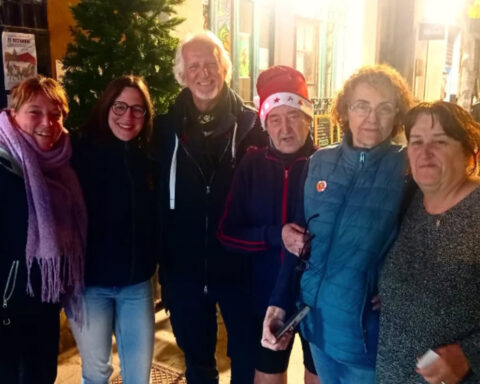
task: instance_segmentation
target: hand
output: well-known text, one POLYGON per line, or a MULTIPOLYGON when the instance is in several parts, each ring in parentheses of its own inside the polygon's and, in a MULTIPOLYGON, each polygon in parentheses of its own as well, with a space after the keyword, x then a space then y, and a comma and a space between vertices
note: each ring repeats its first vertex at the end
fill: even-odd
POLYGON ((424 378, 428 383, 435 384, 439 384, 443 382, 447 384, 458 384, 469 371, 469 364, 461 348, 458 344, 450 344, 433 350, 441 357, 434 361, 433 363, 422 369, 416 369, 416 372, 424 378))
POLYGON ((294 334, 294 331, 288 331, 278 339, 275 336, 275 332, 283 326, 286 314, 285 310, 275 306, 268 306, 263 324, 263 331, 261 343, 263 347, 276 351, 277 350, 285 350, 289 345, 294 334))
POLYGON ((285 247, 289 252, 299 257, 301 253, 305 246, 305 243, 308 239, 309 235, 304 228, 294 223, 286 223, 282 228, 282 240, 285 247))
POLYGON ((372 306, 372 310, 375 311, 380 310, 381 306, 380 296, 378 294, 374 296, 371 301, 372 306))

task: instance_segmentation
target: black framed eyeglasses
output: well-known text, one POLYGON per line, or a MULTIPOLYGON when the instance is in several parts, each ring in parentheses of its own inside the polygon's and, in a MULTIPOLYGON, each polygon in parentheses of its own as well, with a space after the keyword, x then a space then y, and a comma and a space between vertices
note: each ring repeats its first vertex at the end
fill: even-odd
MULTIPOLYGON (((310 247, 312 240, 317 236, 313 233, 305 242, 299 254, 298 258, 298 262, 296 267, 297 271, 304 271, 309 269, 309 264, 308 260, 310 256, 310 247)), ((320 216, 316 213, 307 219, 305 227, 303 234, 305 235, 307 234, 309 225, 312 220, 320 216)))
POLYGON ((146 113, 146 108, 141 105, 136 104, 134 105, 129 105, 124 102, 120 101, 116 101, 112 104, 111 109, 112 111, 115 115, 120 116, 124 115, 130 107, 133 117, 138 118, 142 118, 146 113))

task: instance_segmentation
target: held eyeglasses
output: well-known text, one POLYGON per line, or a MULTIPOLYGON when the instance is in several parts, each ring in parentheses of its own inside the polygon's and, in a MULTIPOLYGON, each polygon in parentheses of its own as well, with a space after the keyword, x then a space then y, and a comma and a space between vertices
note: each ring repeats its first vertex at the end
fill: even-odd
POLYGON ((112 104, 111 109, 112 111, 115 115, 120 116, 124 115, 130 107, 133 117, 138 119, 143 117, 146 113, 146 109, 142 106, 137 104, 133 105, 129 105, 121 101, 116 101, 112 104))
MULTIPOLYGON (((309 264, 308 260, 310 256, 310 247, 311 241, 315 238, 316 234, 312 234, 305 242, 304 246, 302 248, 299 252, 297 261, 296 270, 302 272, 310 268, 310 264, 309 264)), ((308 232, 308 228, 311 221, 316 218, 321 216, 317 213, 310 216, 306 222, 305 228, 303 233, 305 236, 308 232)))
POLYGON ((383 117, 393 117, 398 112, 398 108, 392 103, 388 102, 384 102, 380 104, 374 109, 372 108, 371 103, 361 100, 348 105, 349 110, 355 113, 360 116, 369 116, 373 109, 376 116, 383 117))

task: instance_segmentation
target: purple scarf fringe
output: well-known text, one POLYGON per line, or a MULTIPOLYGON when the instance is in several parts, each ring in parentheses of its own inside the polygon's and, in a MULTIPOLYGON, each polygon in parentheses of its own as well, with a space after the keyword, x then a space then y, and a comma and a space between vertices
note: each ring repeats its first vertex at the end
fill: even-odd
POLYGON ((28 204, 28 227, 26 251, 26 258, 28 274, 27 294, 34 296, 30 278, 30 271, 34 260, 38 263, 41 273, 41 301, 51 303, 63 303, 75 319, 81 319, 81 295, 83 291, 84 260, 87 228, 87 218, 85 204, 78 179, 69 162, 71 155, 71 147, 69 135, 66 130, 52 150, 44 152, 39 149, 31 136, 12 125, 7 111, 0 113, 0 145, 7 150, 22 168, 28 204))

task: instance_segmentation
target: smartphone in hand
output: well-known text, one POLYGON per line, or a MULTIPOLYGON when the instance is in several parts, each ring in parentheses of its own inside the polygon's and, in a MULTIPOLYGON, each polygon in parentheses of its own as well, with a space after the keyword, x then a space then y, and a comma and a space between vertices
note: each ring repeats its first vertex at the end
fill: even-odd
POLYGON ((306 306, 304 306, 304 307, 295 312, 281 328, 275 333, 275 337, 278 339, 286 332, 290 330, 294 330, 298 325, 300 322, 307 314, 310 310, 310 307, 306 306))

